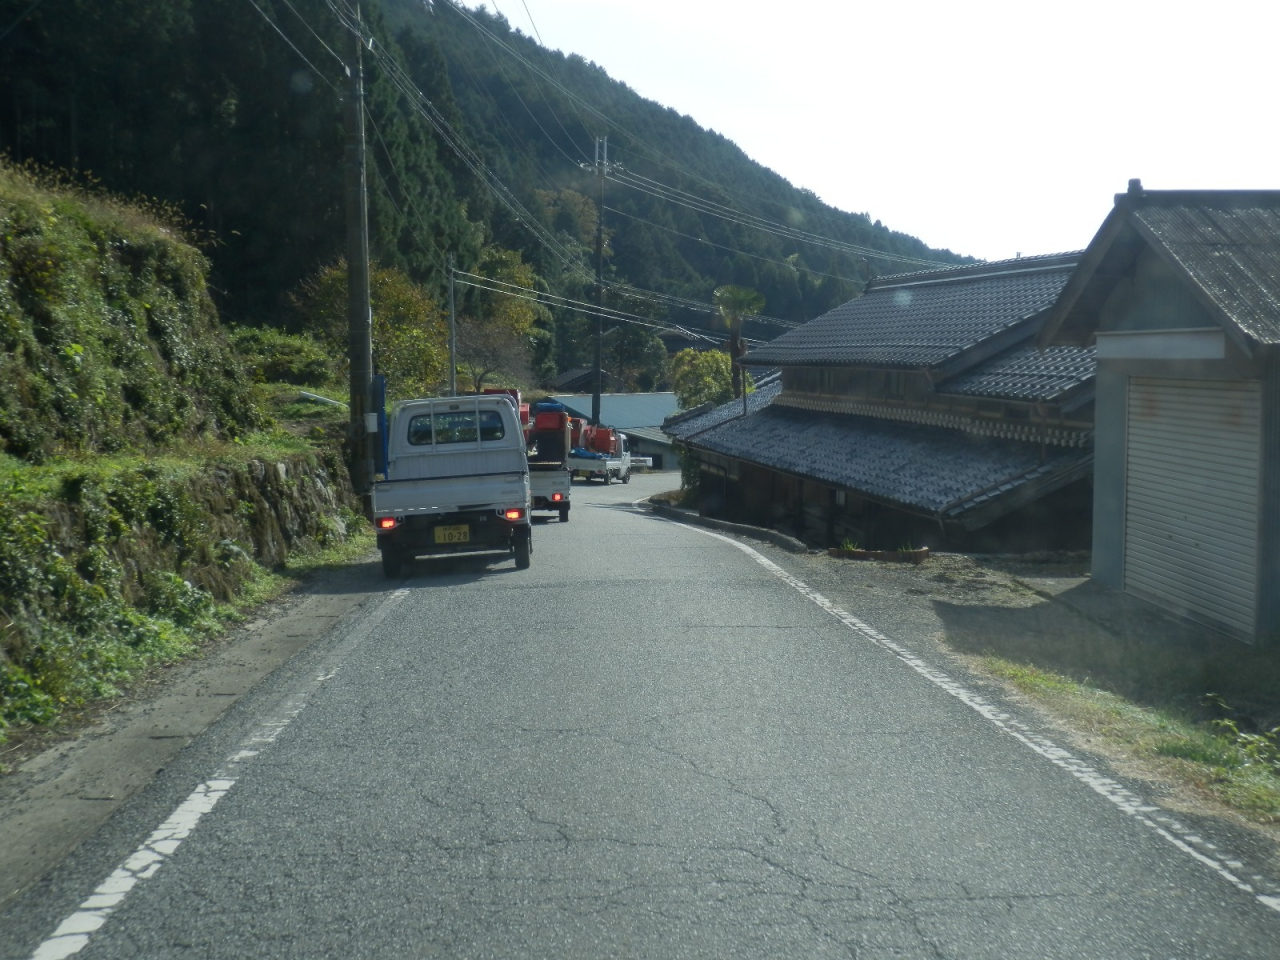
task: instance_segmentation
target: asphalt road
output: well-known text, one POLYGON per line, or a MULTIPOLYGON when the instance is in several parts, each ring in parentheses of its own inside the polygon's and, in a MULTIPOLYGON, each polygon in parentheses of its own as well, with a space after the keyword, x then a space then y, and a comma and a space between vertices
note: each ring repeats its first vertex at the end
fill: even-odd
POLYGON ((239 703, 41 884, 0 912, 0 953, 15 957, 322 957, 1271 958, 1280 957, 1280 907, 1209 844, 1179 832, 1161 809, 1035 734, 1013 708, 983 697, 935 664, 911 617, 838 605, 789 573, 784 554, 637 512, 629 502, 674 484, 669 474, 615 486, 575 485, 572 521, 536 526, 532 568, 518 572, 511 561, 417 561, 239 703))

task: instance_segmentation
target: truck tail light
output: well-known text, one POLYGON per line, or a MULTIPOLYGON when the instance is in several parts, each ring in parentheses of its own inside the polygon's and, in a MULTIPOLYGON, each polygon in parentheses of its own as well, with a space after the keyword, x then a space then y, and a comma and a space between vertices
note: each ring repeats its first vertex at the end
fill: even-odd
POLYGON ((376 527, 381 530, 386 530, 393 529, 396 525, 396 519, 393 517, 381 517, 376 520, 376 527))
POLYGON ((555 493, 551 496, 553 501, 558 502, 563 499, 563 494, 559 493, 555 493))
POLYGON ((524 515, 525 511, 520 508, 506 509, 503 516, 509 520, 520 520, 524 515))

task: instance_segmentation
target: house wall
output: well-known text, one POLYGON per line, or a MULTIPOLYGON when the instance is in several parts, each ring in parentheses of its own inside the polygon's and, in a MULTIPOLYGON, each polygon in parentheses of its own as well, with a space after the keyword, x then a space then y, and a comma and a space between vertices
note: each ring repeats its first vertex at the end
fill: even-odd
POLYGON ((1260 520, 1260 563, 1259 576, 1262 587, 1258 613, 1258 630, 1260 638, 1270 645, 1280 645, 1280 591, 1273 587, 1280 582, 1280 356, 1275 356, 1264 366, 1262 395, 1263 439, 1262 516, 1260 520))
POLYGON ((1123 573, 1125 504, 1125 455, 1127 439, 1127 376, 1099 363, 1095 377, 1094 497, 1092 543, 1092 576, 1095 581, 1110 588, 1123 589, 1123 573))
POLYGON ((1188 329, 1217 327, 1216 321, 1178 274, 1151 247, 1144 247, 1137 256, 1132 275, 1119 281, 1101 309, 1098 327, 1099 331, 1122 331, 1188 329))

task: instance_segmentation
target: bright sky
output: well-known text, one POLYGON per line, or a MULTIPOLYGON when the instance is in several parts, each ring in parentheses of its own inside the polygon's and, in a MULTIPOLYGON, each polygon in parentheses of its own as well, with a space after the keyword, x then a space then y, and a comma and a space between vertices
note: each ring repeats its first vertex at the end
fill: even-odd
POLYGON ((1280 47, 1280 3, 1275 0, 1157 0, 1082 0, 1053 4, 1032 0, 789 0, 488 0, 516 28, 565 53, 578 53, 642 95, 728 137, 755 160, 839 209, 864 213, 933 246, 990 260, 1083 248, 1132 176, 1151 189, 1280 188, 1280 47))

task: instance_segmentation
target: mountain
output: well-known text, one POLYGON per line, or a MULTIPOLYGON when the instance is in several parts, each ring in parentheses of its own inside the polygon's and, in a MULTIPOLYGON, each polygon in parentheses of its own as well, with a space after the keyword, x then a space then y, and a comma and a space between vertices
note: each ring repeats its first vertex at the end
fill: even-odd
MULTIPOLYGON (((746 335, 768 339, 855 296, 869 277, 964 260, 856 214, 837 211, 751 160, 731 141, 615 82, 599 65, 543 48, 498 16, 443 0, 365 0, 364 15, 371 249, 374 259, 428 286, 443 303, 448 254, 463 272, 477 272, 488 247, 517 252, 536 271, 538 288, 565 301, 594 302, 596 222, 603 186, 607 304, 636 318, 707 329, 712 289, 731 282, 763 293, 770 322, 748 321, 746 335), (603 179, 595 169, 596 141, 607 137, 611 172, 603 179)), ((207 238, 214 296, 224 317, 243 324, 287 325, 289 293, 344 251, 342 63, 352 58, 349 4, 333 0, 64 0, 56 4, 0 0, 0 24, 14 24, 0 42, 0 147, 12 160, 92 173, 107 189, 175 203, 207 238)), ((581 313, 558 306, 542 313, 538 365, 544 373, 588 363, 588 319, 581 313)), ((462 306, 481 310, 486 294, 463 287, 462 306)))

